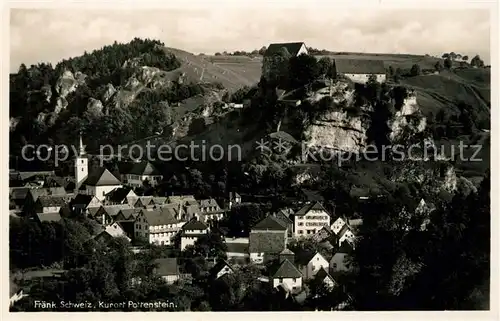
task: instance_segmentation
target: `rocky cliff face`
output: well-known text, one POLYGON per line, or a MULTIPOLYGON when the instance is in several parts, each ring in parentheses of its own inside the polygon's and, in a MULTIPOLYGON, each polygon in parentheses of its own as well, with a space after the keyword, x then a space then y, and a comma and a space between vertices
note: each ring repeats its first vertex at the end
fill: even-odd
POLYGON ((424 131, 427 125, 426 118, 421 115, 420 108, 417 103, 416 94, 412 91, 409 96, 405 100, 400 110, 396 112, 390 124, 392 131, 390 135, 390 141, 396 141, 402 137, 405 133, 411 135, 424 131))
POLYGON ((76 72, 74 75, 70 70, 65 70, 61 76, 58 79, 55 86, 55 89, 59 96, 60 97, 65 98, 71 93, 75 91, 77 87, 85 82, 86 75, 80 72, 76 72))
POLYGON ((324 115, 317 121, 307 128, 305 132, 306 142, 305 142, 308 147, 315 146, 320 146, 324 148, 339 150, 343 151, 354 152, 358 151, 365 146, 366 138, 366 133, 367 127, 363 123, 361 117, 353 117, 349 115, 344 111, 336 111, 334 112, 330 112, 324 115))
MULTIPOLYGON (((305 131, 306 143, 309 147, 314 146, 319 146, 330 149, 349 152, 357 152, 366 146, 366 132, 370 125, 369 117, 365 114, 354 116, 343 110, 338 111, 331 111, 321 116, 320 119, 312 123, 305 131)), ((405 100, 400 110, 396 112, 388 124, 392 130, 390 137, 391 142, 395 142, 402 138, 406 134, 413 134, 424 131, 426 124, 426 119, 422 116, 414 93, 411 93, 405 100)), ((344 106, 352 106, 353 103, 354 91, 349 89, 347 85, 340 82, 333 85, 314 92, 309 99, 312 102, 316 102, 327 96, 332 97, 335 104, 341 104, 344 106)), ((367 113, 371 109, 364 105, 361 109, 367 113)))

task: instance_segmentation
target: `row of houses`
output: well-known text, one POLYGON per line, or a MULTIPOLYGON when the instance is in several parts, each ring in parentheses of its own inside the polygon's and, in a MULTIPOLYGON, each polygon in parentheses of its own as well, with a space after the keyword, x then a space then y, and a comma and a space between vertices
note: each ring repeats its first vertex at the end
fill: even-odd
MULTIPOLYGON (((320 253, 308 251, 299 251, 295 253, 288 249, 283 250, 270 264, 264 275, 258 278, 263 282, 268 283, 273 289, 280 289, 287 293, 296 294, 302 292, 306 281, 316 279, 323 283, 328 288, 333 288, 340 285, 336 278, 345 272, 353 270, 353 267, 349 264, 350 260, 348 256, 352 254, 352 248, 347 242, 330 257, 325 257, 320 253)), ((234 273, 239 266, 231 263, 226 260, 220 260, 212 269, 210 275, 215 278, 219 278, 234 273)))
POLYGON ((342 217, 336 218, 333 224, 330 225, 330 215, 319 202, 306 204, 298 211, 294 214, 288 211, 283 210, 268 216, 253 226, 250 231, 248 238, 227 238, 225 240, 228 250, 227 255, 229 260, 236 263, 249 262, 256 264, 262 264, 274 260, 285 251, 290 240, 294 239, 309 238, 314 241, 320 243, 324 243, 329 249, 338 250, 345 244, 349 244, 350 248, 355 246, 355 233, 356 227, 351 226, 350 222, 358 225, 362 222, 359 220, 348 220, 342 217), (314 224, 310 226, 303 222, 322 223, 320 224, 314 224))

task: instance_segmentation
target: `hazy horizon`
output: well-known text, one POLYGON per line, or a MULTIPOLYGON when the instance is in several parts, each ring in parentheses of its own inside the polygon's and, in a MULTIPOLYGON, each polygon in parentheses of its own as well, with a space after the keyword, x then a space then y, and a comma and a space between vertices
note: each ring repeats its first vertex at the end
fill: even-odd
POLYGON ((195 53, 232 52, 238 50, 250 51, 275 42, 304 41, 307 46, 337 52, 353 52, 403 54, 414 54, 440 56, 445 52, 453 51, 471 57, 478 53, 486 63, 490 64, 490 12, 484 9, 428 10, 404 9, 393 10, 381 9, 359 10, 337 9, 333 12, 321 9, 278 9, 218 8, 208 9, 109 10, 85 9, 11 9, 10 26, 10 71, 15 73, 22 62, 28 65, 44 62, 55 64, 63 59, 78 56, 114 42, 128 42, 135 37, 161 40, 165 45, 195 53))

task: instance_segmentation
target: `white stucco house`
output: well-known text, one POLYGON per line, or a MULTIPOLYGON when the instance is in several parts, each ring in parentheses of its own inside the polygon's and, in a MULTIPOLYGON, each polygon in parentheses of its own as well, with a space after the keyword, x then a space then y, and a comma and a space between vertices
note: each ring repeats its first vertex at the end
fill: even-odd
POLYGON ((100 202, 104 201, 107 194, 115 189, 122 187, 120 180, 115 176, 107 169, 103 167, 99 167, 91 172, 87 178, 81 184, 79 189, 79 193, 95 196, 100 202))
POLYGON ((335 252, 329 263, 329 269, 331 273, 340 272, 344 272, 349 271, 353 268, 349 263, 349 257, 352 253, 353 249, 348 242, 344 242, 340 248, 335 252))
POLYGON ((105 231, 113 237, 118 238, 118 237, 122 237, 126 239, 130 242, 131 240, 127 235, 122 227, 118 222, 115 222, 105 227, 105 231))
POLYGON ((319 253, 303 251, 304 252, 295 253, 295 264, 300 271, 303 276, 304 280, 312 279, 321 268, 328 270, 329 268, 329 262, 319 253))
POLYGON ((338 245, 339 247, 344 243, 342 242, 347 241, 351 244, 350 245, 354 247, 356 238, 354 233, 354 229, 348 224, 348 220, 342 217, 338 217, 330 227, 330 228, 335 235, 336 235, 336 239, 338 240, 338 245))
POLYGON ((181 252, 188 246, 193 246, 200 236, 208 234, 210 229, 207 225, 202 222, 195 220, 191 220, 182 226, 180 246, 181 252))
POLYGON ((326 209, 318 202, 313 203, 305 205, 298 211, 293 215, 294 221, 294 235, 296 238, 305 237, 312 237, 318 232, 326 226, 330 226, 330 216, 326 209))
POLYGON ((169 208, 163 208, 155 209, 149 208, 147 209, 142 209, 135 219, 134 226, 134 236, 140 238, 147 240, 150 244, 165 245, 172 245, 173 239, 181 229, 185 222, 176 219, 169 208))
POLYGON ((159 172, 153 164, 147 161, 139 161, 137 162, 133 162, 121 163, 119 166, 119 170, 121 178, 123 184, 133 187, 142 187, 144 182, 147 181, 150 186, 155 186, 159 184, 163 179, 163 175, 159 172))
POLYGON ((377 82, 382 83, 386 81, 386 72, 383 60, 354 59, 334 59, 334 63, 336 74, 345 76, 355 83, 366 83, 372 75, 376 77, 377 82))
POLYGON ((315 278, 323 283, 327 288, 331 289, 338 285, 334 278, 333 278, 327 270, 329 270, 322 267, 321 267, 319 271, 316 273, 315 278))
POLYGON ((230 274, 234 273, 234 270, 228 262, 224 260, 220 260, 210 271, 210 274, 212 278, 217 279, 223 276, 223 275, 230 274))
POLYGON ((301 272, 287 259, 284 259, 280 264, 273 268, 270 274, 269 280, 274 289, 280 285, 288 291, 292 293, 297 293, 301 291, 303 284, 303 280, 301 272))

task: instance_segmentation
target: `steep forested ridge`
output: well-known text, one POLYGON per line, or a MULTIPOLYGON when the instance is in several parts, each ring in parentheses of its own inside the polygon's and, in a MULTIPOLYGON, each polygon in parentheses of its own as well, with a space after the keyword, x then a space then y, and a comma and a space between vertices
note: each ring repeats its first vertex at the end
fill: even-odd
POLYGON ((164 44, 156 40, 143 40, 137 38, 126 44, 115 43, 81 56, 63 60, 54 67, 50 64, 42 63, 28 67, 21 64, 18 73, 10 75, 11 154, 18 155, 22 146, 27 143, 36 144, 74 144, 80 130, 86 137, 91 149, 96 149, 99 144, 115 144, 145 137, 157 131, 162 132, 171 122, 171 105, 182 100, 205 92, 207 85, 193 84, 160 79, 160 85, 155 86, 146 76, 159 74, 160 76, 179 67, 181 63, 174 55, 166 53, 163 49, 164 44))

